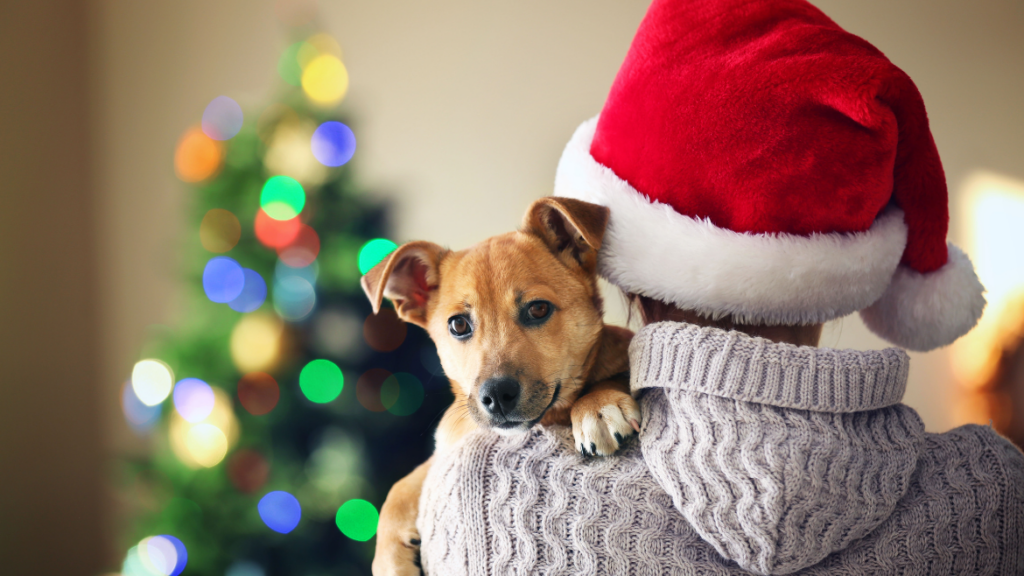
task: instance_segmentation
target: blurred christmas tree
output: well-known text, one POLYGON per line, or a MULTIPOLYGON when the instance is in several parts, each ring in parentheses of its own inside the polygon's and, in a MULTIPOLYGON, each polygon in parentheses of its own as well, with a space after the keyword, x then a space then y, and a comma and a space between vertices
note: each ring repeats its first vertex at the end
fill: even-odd
POLYGON ((433 421, 451 401, 435 351, 422 330, 406 328, 389 308, 374 317, 359 285, 359 276, 396 246, 387 239, 386 208, 366 199, 354 183, 350 160, 356 151, 356 135, 333 115, 349 84, 337 42, 319 33, 287 47, 277 69, 285 83, 280 98, 252 119, 227 96, 212 99, 198 126, 187 129, 178 144, 173 164, 180 179, 193 184, 191 213, 182 260, 187 289, 185 308, 178 324, 152 336, 121 393, 125 416, 137 432, 153 436, 152 455, 123 462, 125 493, 142 495, 143 509, 127 538, 123 576, 192 574, 242 576, 369 573, 378 510, 391 484, 429 456, 433 421))

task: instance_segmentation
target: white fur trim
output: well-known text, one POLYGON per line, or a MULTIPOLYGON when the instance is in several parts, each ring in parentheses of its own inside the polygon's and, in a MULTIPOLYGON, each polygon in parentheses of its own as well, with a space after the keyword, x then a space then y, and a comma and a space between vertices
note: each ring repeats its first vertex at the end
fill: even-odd
POLYGON ((650 200, 597 161, 589 153, 597 122, 596 117, 579 126, 563 153, 556 174, 555 194, 607 206, 612 211, 599 258, 600 273, 622 289, 667 302, 715 318, 731 314, 738 322, 770 324, 815 324, 838 318, 870 306, 883 295, 902 257, 907 234, 902 212, 894 207, 883 211, 869 230, 858 233, 834 233, 805 236, 786 234, 744 234, 717 227, 708 220, 694 219, 676 212, 671 206, 650 200))
POLYGON ((942 268, 924 275, 902 265, 897 269, 888 288, 879 300, 861 312, 863 322, 877 335, 899 346, 916 351, 927 351, 948 345, 971 330, 979 320, 986 305, 983 288, 968 257, 956 245, 948 244, 949 259, 942 268))

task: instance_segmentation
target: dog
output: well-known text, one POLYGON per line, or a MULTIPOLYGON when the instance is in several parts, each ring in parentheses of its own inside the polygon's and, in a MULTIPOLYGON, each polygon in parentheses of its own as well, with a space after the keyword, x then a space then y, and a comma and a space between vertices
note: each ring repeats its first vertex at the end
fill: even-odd
MULTIPOLYGON (((571 425, 576 448, 584 457, 614 454, 626 439, 640 430, 640 409, 629 393, 627 349, 633 333, 623 328, 605 325, 597 278, 597 257, 608 220, 608 208, 573 199, 549 197, 532 202, 518 231, 496 236, 458 253, 426 241, 405 243, 367 273, 360 282, 376 314, 384 297, 391 300, 400 319, 424 328, 433 340, 456 399, 441 419, 435 435, 436 453, 445 451, 474 428, 488 428, 503 434, 523 433, 534 425, 571 425)), ((430 459, 394 485, 381 508, 373 570, 374 576, 420 574, 416 522, 421 488, 430 465, 430 459)))

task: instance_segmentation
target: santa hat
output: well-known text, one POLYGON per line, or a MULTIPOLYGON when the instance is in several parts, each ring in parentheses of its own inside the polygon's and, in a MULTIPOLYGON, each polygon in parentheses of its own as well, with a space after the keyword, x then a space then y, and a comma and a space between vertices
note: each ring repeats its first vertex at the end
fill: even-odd
POLYGON ((578 128, 559 162, 554 193, 608 206, 611 216, 600 256, 600 273, 621 288, 715 318, 730 315, 740 322, 762 324, 815 324, 860 311, 869 328, 892 343, 913 350, 928 350, 949 344, 974 327, 985 305, 984 290, 965 254, 946 240, 948 217, 945 178, 920 94, 911 80, 872 45, 845 31, 804 0, 654 0, 638 31, 601 114, 578 128))

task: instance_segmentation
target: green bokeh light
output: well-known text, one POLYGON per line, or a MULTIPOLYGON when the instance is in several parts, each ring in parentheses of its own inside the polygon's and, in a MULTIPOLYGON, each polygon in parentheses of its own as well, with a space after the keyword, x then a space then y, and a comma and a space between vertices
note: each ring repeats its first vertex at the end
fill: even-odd
POLYGON ((397 244, 387 239, 381 238, 377 238, 366 242, 359 251, 358 263, 359 269, 361 274, 365 274, 393 251, 397 248, 397 244))
POLYGON ((381 402, 390 413, 399 416, 407 416, 413 414, 422 404, 424 397, 424 390, 422 384, 414 375, 407 373, 395 373, 384 381, 381 388, 381 402))
POLYGON ((343 389, 344 380, 342 372, 338 366, 329 360, 319 359, 310 362, 301 370, 299 378, 300 388, 305 396, 311 401, 317 403, 326 403, 336 399, 343 389))
POLYGON ((304 42, 297 42, 287 47, 281 55, 279 60, 277 69, 279 74, 286 83, 296 87, 300 86, 301 82, 302 69, 298 59, 298 54, 304 42))
POLYGON ((376 533, 379 516, 378 512, 372 504, 363 499, 353 499, 344 503, 338 510, 336 516, 336 523, 340 531, 346 536, 357 541, 366 541, 373 537, 376 533))
POLYGON ((302 210, 305 204, 305 193, 300 183, 291 177, 281 175, 272 177, 266 181, 261 192, 260 201, 261 206, 268 216, 277 220, 288 220, 297 216, 302 210))

